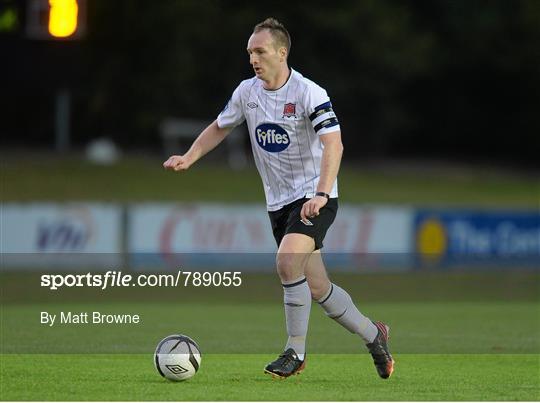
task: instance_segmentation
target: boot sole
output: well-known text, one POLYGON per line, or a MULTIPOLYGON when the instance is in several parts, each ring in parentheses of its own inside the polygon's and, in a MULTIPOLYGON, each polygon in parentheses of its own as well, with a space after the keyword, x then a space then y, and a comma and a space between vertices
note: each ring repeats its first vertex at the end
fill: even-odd
POLYGON ((302 373, 302 372, 305 368, 305 360, 300 367, 295 371, 289 375, 283 375, 277 374, 273 372, 266 369, 264 369, 264 373, 267 374, 271 375, 273 379, 278 379, 282 380, 294 375, 298 375, 302 373))

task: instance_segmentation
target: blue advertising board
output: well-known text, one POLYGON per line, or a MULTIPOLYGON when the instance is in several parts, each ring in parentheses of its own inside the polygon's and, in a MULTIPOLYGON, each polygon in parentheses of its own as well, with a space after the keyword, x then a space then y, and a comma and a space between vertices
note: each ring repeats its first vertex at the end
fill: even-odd
POLYGON ((447 210, 417 210, 414 220, 413 231, 413 249, 418 259, 417 263, 422 267, 429 266, 473 268, 477 267, 524 268, 540 269, 540 213, 536 211, 520 212, 497 211, 447 210))

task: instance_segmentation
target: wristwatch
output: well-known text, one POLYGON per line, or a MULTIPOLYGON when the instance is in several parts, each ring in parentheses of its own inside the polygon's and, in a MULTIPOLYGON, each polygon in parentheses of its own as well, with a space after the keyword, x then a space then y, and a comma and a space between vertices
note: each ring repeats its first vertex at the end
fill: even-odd
POLYGON ((315 196, 320 196, 324 197, 328 199, 330 198, 330 195, 324 192, 317 192, 316 191, 315 196))

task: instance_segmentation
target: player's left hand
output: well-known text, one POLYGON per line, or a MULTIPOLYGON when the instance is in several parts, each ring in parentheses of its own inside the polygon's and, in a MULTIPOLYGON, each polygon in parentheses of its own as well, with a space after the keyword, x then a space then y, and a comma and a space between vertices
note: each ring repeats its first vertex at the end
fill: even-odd
POLYGON ((304 220, 318 216, 320 209, 326 205, 328 201, 327 197, 321 196, 315 196, 303 204, 301 212, 301 219, 304 220))

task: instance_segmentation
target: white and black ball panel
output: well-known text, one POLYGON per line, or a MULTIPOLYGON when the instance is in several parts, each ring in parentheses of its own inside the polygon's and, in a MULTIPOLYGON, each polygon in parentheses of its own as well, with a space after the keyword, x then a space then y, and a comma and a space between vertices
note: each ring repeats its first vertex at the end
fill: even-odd
POLYGON ((163 339, 157 346, 154 356, 154 363, 158 372, 164 377, 171 380, 184 380, 193 376, 199 369, 202 358, 200 349, 196 342, 187 336, 183 335, 172 335, 163 339))

